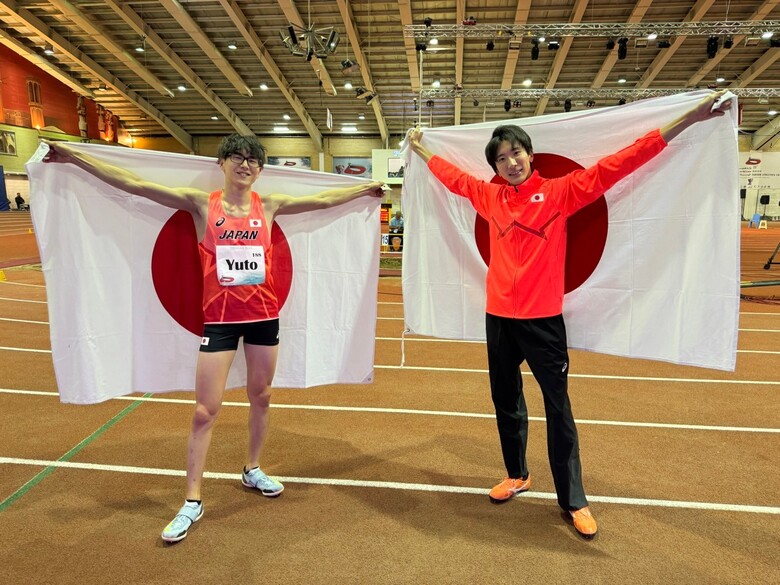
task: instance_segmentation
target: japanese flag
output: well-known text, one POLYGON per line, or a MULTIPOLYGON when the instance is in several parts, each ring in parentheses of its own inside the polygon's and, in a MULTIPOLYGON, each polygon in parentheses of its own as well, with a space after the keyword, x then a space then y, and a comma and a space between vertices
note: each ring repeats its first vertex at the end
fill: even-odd
MULTIPOLYGON (((203 287, 192 216, 112 188, 72 164, 28 163, 31 185, 32 215, 47 287, 53 361, 62 402, 94 403, 134 392, 161 392, 192 389, 202 330, 201 291, 203 287)), ((334 383, 365 383, 372 382, 377 299, 379 214, 377 198, 363 197, 336 208, 278 217, 272 228, 275 279, 281 304, 279 357, 274 386, 303 387, 334 383)), ((129 170, 147 180, 174 187, 193 186, 209 192, 221 188, 224 177, 214 159, 95 145, 78 145, 94 157, 129 170)), ((254 188, 261 193, 278 192, 299 196, 366 181, 344 176, 266 166, 254 188)), ((245 361, 240 348, 227 386, 238 387, 245 385, 245 361)))
MULTIPOLYGON (((570 347, 620 355, 728 370, 735 368, 739 301, 739 227, 737 109, 735 102, 729 114, 695 124, 676 137, 663 152, 568 220, 564 313, 570 347)), ((418 156, 410 153, 402 192, 406 226, 403 273, 404 310, 407 327, 414 333, 454 339, 484 339, 485 281, 489 256, 488 228, 467 199, 448 193, 418 156)), ((498 124, 515 123, 527 130, 534 144, 534 167, 547 179, 590 164, 622 148, 649 131, 669 123, 695 105, 707 92, 693 92, 614 107, 516 120, 425 130, 423 141, 428 148, 473 175, 489 182, 495 175, 481 153, 498 124)))

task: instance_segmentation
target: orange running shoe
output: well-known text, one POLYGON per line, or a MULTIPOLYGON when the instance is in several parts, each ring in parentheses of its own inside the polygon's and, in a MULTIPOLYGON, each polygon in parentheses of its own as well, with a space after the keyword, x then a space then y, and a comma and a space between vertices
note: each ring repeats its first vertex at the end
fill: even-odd
POLYGON ((586 507, 570 512, 573 522, 575 528, 579 534, 588 539, 593 538, 597 531, 597 524, 587 505, 586 507))
POLYGON ((512 478, 507 478, 490 490, 489 497, 492 503, 497 503, 505 502, 517 494, 527 491, 531 486, 531 480, 530 475, 525 479, 520 478, 516 479, 512 478))

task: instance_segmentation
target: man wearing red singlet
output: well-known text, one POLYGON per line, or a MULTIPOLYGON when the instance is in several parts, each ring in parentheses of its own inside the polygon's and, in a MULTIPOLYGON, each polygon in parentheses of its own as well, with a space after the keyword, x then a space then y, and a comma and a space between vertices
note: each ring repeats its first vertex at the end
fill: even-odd
POLYGON ((577 433, 567 390, 568 358, 565 326, 562 318, 566 240, 566 219, 661 152, 668 142, 690 125, 725 113, 732 102, 720 100, 725 91, 708 95, 688 112, 661 129, 652 131, 623 150, 602 159, 591 167, 551 180, 544 179, 532 170, 533 152, 530 136, 518 126, 498 126, 485 149, 486 160, 506 184, 495 184, 477 180, 421 145, 422 131, 411 129, 408 138, 411 148, 426 162, 429 169, 449 191, 469 199, 476 210, 490 225, 490 259, 486 281, 486 332, 490 385, 507 477, 490 491, 490 500, 499 504, 529 489, 531 481, 526 461, 528 414, 522 391, 521 364, 527 362, 543 393, 547 427, 548 454, 559 504, 582 537, 591 538, 597 533, 597 524, 589 508, 582 481, 577 433))
POLYGON ((229 370, 242 336, 247 366, 247 394, 249 402, 249 443, 246 463, 242 475, 242 484, 269 497, 278 496, 284 489, 281 483, 269 477, 259 469, 259 460, 268 426, 271 386, 277 362, 279 335, 279 309, 271 272, 271 225, 277 215, 298 213, 336 206, 365 195, 382 196, 382 183, 378 182, 328 190, 307 197, 293 197, 282 194, 259 195, 251 190, 266 161, 265 150, 256 137, 234 134, 224 139, 218 150, 218 163, 224 175, 223 189, 209 193, 193 188, 171 188, 146 181, 126 170, 105 163, 73 149, 63 142, 49 143, 50 150, 44 162, 72 163, 112 186, 129 193, 147 198, 165 206, 191 213, 196 227, 204 279, 204 330, 196 371, 196 406, 188 442, 186 496, 184 505, 162 532, 163 541, 174 542, 184 539, 190 526, 202 517, 201 485, 204 467, 213 427, 222 403, 229 370))

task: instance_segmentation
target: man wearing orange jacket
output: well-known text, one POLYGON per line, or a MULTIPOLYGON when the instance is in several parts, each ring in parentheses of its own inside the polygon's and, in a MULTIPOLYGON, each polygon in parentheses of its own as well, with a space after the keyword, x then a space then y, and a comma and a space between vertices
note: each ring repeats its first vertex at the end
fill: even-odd
POLYGON ((567 390, 568 356, 563 310, 567 218, 585 206, 661 152, 671 140, 692 124, 725 113, 731 104, 721 92, 711 94, 673 122, 642 137, 628 147, 597 162, 594 166, 554 179, 545 179, 532 169, 533 151, 530 137, 518 125, 497 126, 485 150, 486 160, 505 184, 495 184, 476 179, 422 146, 422 132, 415 128, 407 135, 411 149, 425 161, 429 169, 450 192, 469 198, 477 213, 489 222, 491 252, 486 281, 486 331, 490 384, 507 477, 490 491, 490 500, 499 504, 530 488, 531 480, 526 461, 528 417, 519 367, 526 360, 543 392, 547 426, 548 455, 560 507, 570 514, 575 528, 583 537, 593 538, 598 526, 589 508, 583 485, 577 432, 567 390))

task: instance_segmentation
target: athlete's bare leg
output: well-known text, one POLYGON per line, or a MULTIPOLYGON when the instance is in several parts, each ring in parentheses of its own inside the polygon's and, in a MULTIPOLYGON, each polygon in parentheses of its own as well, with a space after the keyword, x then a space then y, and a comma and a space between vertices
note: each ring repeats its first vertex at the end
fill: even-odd
POLYGON ((278 354, 278 346, 271 346, 253 345, 244 343, 244 347, 247 366, 247 396, 250 404, 249 421, 249 437, 248 452, 246 468, 250 469, 259 465, 260 456, 268 428, 271 393, 271 384, 274 376, 278 354))
POLYGON ((220 410, 230 367, 234 358, 236 350, 219 352, 199 352, 196 374, 196 408, 193 416, 191 432, 188 442, 187 463, 187 476, 186 499, 201 500, 201 484, 206 458, 212 435, 213 427, 220 410))

